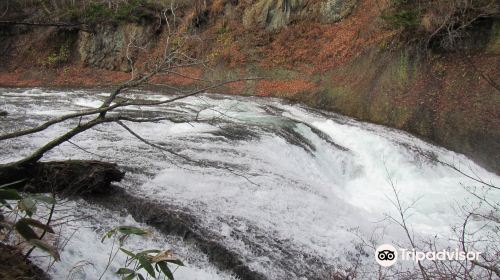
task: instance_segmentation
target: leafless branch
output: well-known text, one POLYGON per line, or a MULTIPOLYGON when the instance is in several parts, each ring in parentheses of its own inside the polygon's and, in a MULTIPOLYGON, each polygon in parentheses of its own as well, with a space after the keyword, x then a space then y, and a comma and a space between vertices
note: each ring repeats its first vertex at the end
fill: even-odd
MULTIPOLYGON (((399 191, 397 191, 395 184, 386 166, 385 168, 387 175, 387 179, 392 189, 394 196, 394 200, 390 200, 391 202, 396 208, 400 217, 399 221, 396 219, 391 217, 391 219, 401 226, 407 237, 412 247, 416 249, 417 247, 413 237, 407 224, 407 216, 405 215, 406 211, 412 207, 410 206, 405 208, 402 204, 399 195, 399 191)), ((430 279, 425 269, 419 260, 417 261, 420 271, 422 275, 423 279, 428 280, 430 279)))

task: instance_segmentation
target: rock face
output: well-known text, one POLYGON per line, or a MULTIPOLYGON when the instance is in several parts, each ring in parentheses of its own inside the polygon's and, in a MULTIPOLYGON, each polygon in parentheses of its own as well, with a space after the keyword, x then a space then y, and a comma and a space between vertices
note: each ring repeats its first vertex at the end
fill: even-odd
POLYGON ((246 9, 243 16, 243 25, 247 28, 257 27, 269 30, 276 30, 285 26, 294 20, 307 20, 318 21, 324 23, 329 23, 338 21, 348 16, 356 5, 357 0, 326 0, 318 1, 296 0, 259 0, 246 9))
POLYGON ((328 0, 318 5, 320 9, 321 21, 326 23, 339 21, 349 15, 352 11, 356 4, 357 0, 328 0))
POLYGON ((78 45, 78 49, 80 56, 80 60, 85 64, 90 66, 102 68, 110 70, 117 70, 127 72, 132 71, 127 57, 133 58, 137 55, 138 47, 148 47, 152 36, 152 26, 141 25, 137 24, 125 24, 123 25, 113 25, 97 26, 95 32, 91 33, 87 32, 79 32, 78 45))

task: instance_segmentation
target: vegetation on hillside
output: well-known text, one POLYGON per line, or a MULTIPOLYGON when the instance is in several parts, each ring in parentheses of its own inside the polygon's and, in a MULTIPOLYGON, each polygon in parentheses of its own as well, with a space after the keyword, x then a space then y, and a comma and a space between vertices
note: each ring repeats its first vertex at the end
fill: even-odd
POLYGON ((482 24, 491 25, 494 19, 500 17, 500 5, 498 1, 492 0, 444 0, 440 1, 426 0, 391 0, 388 9, 383 13, 382 18, 393 27, 402 29, 405 33, 409 41, 421 43, 425 47, 439 47, 447 49, 453 49, 458 47, 458 42, 471 36, 470 32, 476 27, 482 24))
POLYGON ((33 11, 37 21, 42 22, 53 22, 57 21, 70 22, 76 22, 88 24, 103 23, 136 22, 143 18, 148 18, 162 10, 162 8, 171 6, 172 1, 162 0, 85 0, 81 1, 69 0, 43 0, 39 1, 33 0, 8 0, 0 4, 0 11, 5 11, 12 15, 21 14, 29 10, 33 11))

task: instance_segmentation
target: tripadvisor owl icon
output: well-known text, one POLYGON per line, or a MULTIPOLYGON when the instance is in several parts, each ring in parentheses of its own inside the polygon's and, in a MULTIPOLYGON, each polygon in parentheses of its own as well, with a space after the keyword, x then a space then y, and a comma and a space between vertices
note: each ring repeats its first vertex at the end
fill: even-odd
POLYGON ((391 266, 396 263, 397 259, 397 252, 396 248, 389 244, 385 244, 378 246, 375 252, 375 258, 378 264, 379 264, 384 267, 388 267, 391 266))

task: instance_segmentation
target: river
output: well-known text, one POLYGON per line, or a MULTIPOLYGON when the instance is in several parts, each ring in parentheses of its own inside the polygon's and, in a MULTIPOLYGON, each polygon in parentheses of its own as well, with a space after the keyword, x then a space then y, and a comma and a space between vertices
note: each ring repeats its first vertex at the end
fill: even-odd
MULTIPOLYGON (((138 134, 148 140, 192 159, 187 161, 143 143, 116 124, 104 124, 79 135, 48 153, 42 160, 69 159, 94 159, 115 162, 127 171, 125 179, 119 184, 128 194, 160 204, 193 217, 194 225, 240 259, 246 267, 270 279, 323 279, 357 258, 366 270, 377 268, 370 250, 358 256, 360 237, 375 238, 378 243, 408 244, 404 232, 386 217, 398 215, 391 202, 394 198, 393 186, 398 190, 401 201, 407 205, 414 203, 409 221, 416 236, 433 236, 446 245, 452 233, 451 227, 462 222, 455 207, 469 197, 463 186, 475 183, 454 170, 430 159, 434 157, 441 161, 450 163, 486 181, 499 185, 500 177, 483 169, 464 156, 426 142, 404 132, 377 125, 361 122, 339 115, 276 99, 208 94, 203 94, 158 107, 132 107, 121 112, 135 116, 168 116, 185 119, 189 122, 126 123, 138 134)), ((63 236, 71 237, 62 251, 62 261, 50 266, 49 273, 56 279, 97 279, 106 264, 111 244, 101 243, 100 238, 107 229, 120 224, 144 225, 140 217, 128 215, 125 205, 121 211, 79 199, 61 202, 61 220, 67 215, 82 218, 69 221, 70 227, 63 229, 63 236)), ((1 118, 1 130, 8 131, 33 126, 43 121, 74 111, 98 107, 108 93, 96 90, 0 89, 0 108, 10 114, 1 118)), ((224 269, 213 263, 210 253, 199 249, 196 244, 183 242, 182 236, 164 234, 152 228, 156 235, 150 239, 138 238, 129 240, 131 248, 170 248, 188 265, 175 271, 176 279, 236 279, 237 271, 224 269)), ((26 156, 29 152, 77 124, 77 119, 54 126, 37 134, 2 142, 0 162, 4 163, 26 156)), ((159 93, 138 90, 125 93, 125 97, 152 100, 164 100, 169 97, 159 93)), ((48 259, 35 255, 32 259, 43 267, 49 266, 48 259)), ((112 272, 102 279, 116 279, 112 272)), ((117 269, 120 258, 109 270, 117 269)))

